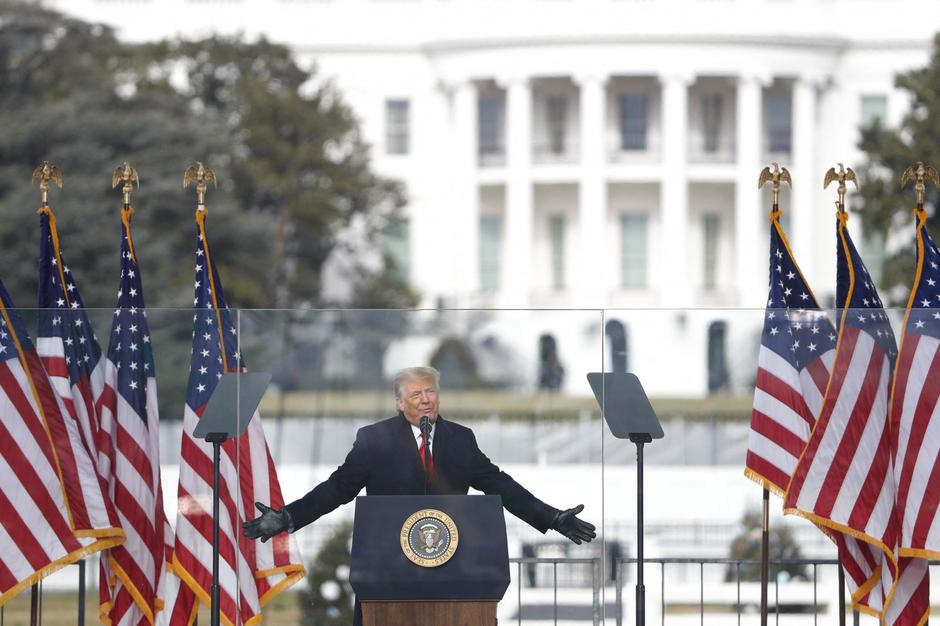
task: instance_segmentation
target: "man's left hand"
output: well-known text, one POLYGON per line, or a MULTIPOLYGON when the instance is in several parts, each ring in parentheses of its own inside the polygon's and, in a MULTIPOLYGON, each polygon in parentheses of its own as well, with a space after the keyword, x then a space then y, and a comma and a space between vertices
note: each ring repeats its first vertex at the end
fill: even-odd
POLYGON ((563 535, 575 543, 579 545, 583 542, 589 542, 596 537, 595 529, 594 525, 578 518, 577 514, 583 511, 584 505, 583 504, 570 509, 558 512, 553 521, 551 528, 563 535))

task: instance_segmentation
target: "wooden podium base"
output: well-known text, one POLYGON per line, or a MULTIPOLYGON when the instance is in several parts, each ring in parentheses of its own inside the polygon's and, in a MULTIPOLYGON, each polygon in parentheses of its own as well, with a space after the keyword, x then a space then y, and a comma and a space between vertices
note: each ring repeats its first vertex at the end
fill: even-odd
POLYGON ((361 602, 363 626, 496 626, 496 601, 441 601, 433 602, 413 601, 411 602, 361 602))

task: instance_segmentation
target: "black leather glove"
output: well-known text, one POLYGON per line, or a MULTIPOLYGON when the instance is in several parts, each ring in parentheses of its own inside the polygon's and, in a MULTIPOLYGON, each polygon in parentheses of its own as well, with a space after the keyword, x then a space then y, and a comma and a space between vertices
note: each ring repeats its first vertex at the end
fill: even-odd
POLYGON ((243 522, 243 533, 245 537, 252 539, 261 538, 261 542, 265 542, 272 537, 282 532, 292 530, 292 522, 291 517, 286 509, 274 509, 266 506, 259 502, 255 502, 255 507, 260 511, 262 515, 252 520, 243 522))
POLYGON ((584 510, 583 504, 576 507, 562 511, 557 513, 550 527, 575 543, 579 545, 583 542, 589 542, 596 537, 595 529, 594 525, 578 518, 577 514, 584 510))

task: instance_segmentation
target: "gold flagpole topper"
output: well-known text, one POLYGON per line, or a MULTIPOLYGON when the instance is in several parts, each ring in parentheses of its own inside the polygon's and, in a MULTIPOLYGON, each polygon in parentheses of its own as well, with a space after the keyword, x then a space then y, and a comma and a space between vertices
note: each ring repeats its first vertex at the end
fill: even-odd
POLYGON ((48 200, 49 182, 52 181, 61 189, 63 185, 61 172, 57 166, 52 165, 47 161, 43 161, 43 163, 34 170, 31 181, 40 180, 41 202, 43 208, 48 207, 48 200))
POLYGON ((130 207, 130 197, 133 190, 133 186, 136 181, 139 189, 139 176, 137 170, 124 161, 123 166, 118 166, 114 171, 112 179, 112 188, 116 188, 123 180, 123 186, 122 190, 123 196, 123 203, 125 207, 130 207))
POLYGON ((205 195, 207 188, 207 182, 212 182, 217 189, 218 180, 214 172, 210 167, 204 166, 202 162, 197 161, 195 165, 190 167, 185 171, 183 181, 184 190, 194 181, 197 194, 197 202, 199 209, 204 209, 205 205, 205 195))
POLYGON ((922 161, 918 161, 913 165, 909 166, 902 174, 900 184, 902 189, 906 187, 911 181, 915 181, 916 202, 919 209, 923 207, 926 187, 925 180, 933 184, 935 188, 940 188, 940 178, 936 169, 929 165, 925 165, 922 161))
POLYGON ((838 212, 845 212, 845 195, 847 190, 846 181, 853 182, 858 190, 858 179, 852 168, 845 168, 843 163, 837 163, 839 169, 838 173, 832 166, 826 173, 824 179, 824 189, 828 187, 830 183, 837 181, 839 185, 837 189, 838 193, 838 200, 836 204, 838 212))
POLYGON ((758 188, 762 188, 768 182, 772 182, 773 205, 776 210, 778 205, 780 186, 783 181, 792 187, 792 180, 789 171, 785 168, 780 168, 777 162, 772 162, 773 170, 768 166, 762 170, 759 177, 758 188))

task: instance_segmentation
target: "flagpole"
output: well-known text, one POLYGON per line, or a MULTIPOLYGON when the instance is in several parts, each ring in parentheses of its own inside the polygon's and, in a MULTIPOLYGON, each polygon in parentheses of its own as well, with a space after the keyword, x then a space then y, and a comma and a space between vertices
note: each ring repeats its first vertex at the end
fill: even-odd
POLYGON ((31 587, 30 604, 30 626, 38 626, 38 583, 34 583, 31 587))
MULTIPOLYGON (((205 441, 213 445, 213 480, 212 579, 210 591, 210 626, 219 626, 220 621, 219 547, 220 537, 219 517, 220 497, 220 446, 229 438, 226 433, 212 432, 205 437, 205 441)), ((201 220, 205 218, 205 196, 207 189, 207 182, 213 182, 217 187, 217 179, 212 169, 197 161, 196 165, 188 168, 184 174, 183 185, 184 189, 194 182, 197 195, 197 221, 200 225, 200 231, 203 248, 207 250, 205 238, 201 220)), ((220 353, 224 369, 226 369, 224 344, 220 353)), ((224 337, 219 324, 220 340, 224 337)), ((211 263, 207 253, 206 264, 211 263)), ((218 307, 214 301, 213 305, 218 313, 218 307)), ((211 267, 209 273, 211 278, 211 267)))
MULTIPOLYGON (((41 204, 40 213, 44 210, 48 211, 48 201, 49 183, 52 182, 60 188, 62 187, 62 177, 59 168, 51 164, 47 161, 43 161, 43 163, 36 167, 32 175, 32 181, 39 180, 39 186, 41 194, 41 204)), ((39 626, 39 584, 38 582, 31 585, 30 604, 30 626, 39 626)))
MULTIPOLYGON (((763 491, 763 497, 761 547, 761 583, 760 622, 761 626, 767 626, 768 620, 769 555, 769 491, 765 484, 763 491)), ((759 174, 758 189, 763 188, 769 181, 772 185, 772 204, 771 221, 776 220, 779 213, 779 195, 781 183, 784 182, 792 186, 792 180, 788 170, 784 168, 780 168, 778 163, 772 163, 773 169, 766 167, 759 174)))
POLYGON ((840 626, 845 626, 846 622, 845 597, 845 571, 840 561, 838 568, 839 601, 839 622, 840 626))
POLYGON ((761 602, 760 606, 761 626, 767 626, 768 614, 768 596, 769 574, 769 490, 765 487, 763 491, 762 543, 761 548, 761 602))
MULTIPOLYGON (((824 176, 824 189, 834 182, 838 183, 837 191, 838 195, 836 206, 840 219, 844 219, 846 215, 845 204, 845 197, 847 190, 847 182, 853 182, 858 188, 858 179, 852 168, 845 168, 842 163, 837 163, 840 171, 830 168, 824 176)), ((839 622, 840 626, 845 626, 846 622, 845 595, 845 571, 840 558, 838 566, 838 584, 839 588, 838 595, 839 622)))

